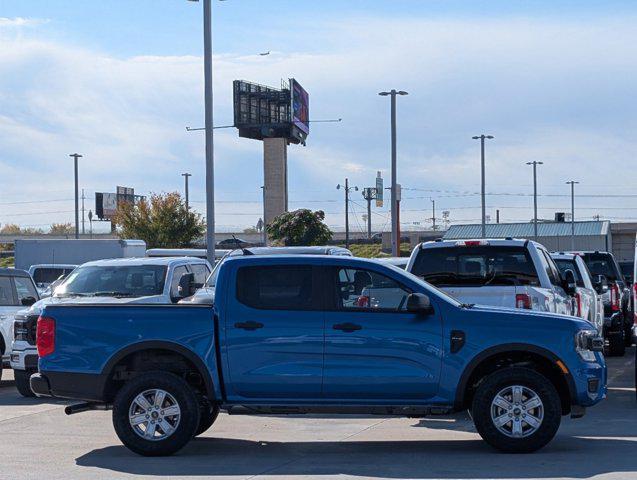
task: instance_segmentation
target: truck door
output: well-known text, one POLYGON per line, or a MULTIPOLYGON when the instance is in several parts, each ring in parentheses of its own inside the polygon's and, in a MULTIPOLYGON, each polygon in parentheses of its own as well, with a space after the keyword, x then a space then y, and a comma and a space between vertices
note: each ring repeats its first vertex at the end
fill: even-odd
POLYGON ((411 290, 394 279, 379 273, 361 268, 333 268, 332 272, 333 304, 331 311, 326 311, 326 335, 323 398, 356 400, 362 402, 385 402, 402 403, 427 399, 437 394, 440 375, 442 352, 442 323, 438 310, 429 315, 414 314, 406 311, 406 300, 411 290))
POLYGON ((265 265, 240 267, 236 274, 236 289, 228 289, 237 293, 228 300, 224 323, 230 388, 227 394, 230 401, 239 401, 243 399, 281 399, 320 398, 323 369, 324 329, 324 315, 321 304, 322 299, 317 296, 317 269, 308 265, 291 265, 269 266, 265 265))

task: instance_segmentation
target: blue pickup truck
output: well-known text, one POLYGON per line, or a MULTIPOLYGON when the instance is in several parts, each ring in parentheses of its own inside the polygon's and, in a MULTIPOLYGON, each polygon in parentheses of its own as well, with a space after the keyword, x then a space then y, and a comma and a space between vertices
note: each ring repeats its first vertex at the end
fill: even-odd
POLYGON ((478 433, 491 445, 506 452, 530 452, 545 446, 558 431, 562 415, 583 416, 586 407, 599 403, 606 395, 606 370, 600 337, 587 321, 556 314, 462 304, 407 271, 366 260, 340 256, 237 256, 220 265, 214 305, 47 305, 37 323, 39 372, 30 378, 35 394, 83 401, 67 407, 67 413, 112 408, 114 428, 121 441, 132 451, 149 456, 173 454, 212 425, 220 410, 233 414, 370 414, 420 417, 470 409, 478 433))

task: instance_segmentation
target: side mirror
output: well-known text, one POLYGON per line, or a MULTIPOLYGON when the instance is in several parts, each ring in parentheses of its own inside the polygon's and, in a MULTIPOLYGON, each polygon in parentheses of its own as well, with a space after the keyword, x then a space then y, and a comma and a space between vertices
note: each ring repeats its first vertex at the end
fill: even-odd
POLYGON ((603 294, 607 292, 608 290, 608 283, 607 279, 605 275, 597 275, 594 280, 593 285, 594 288, 598 294, 603 294))
POLYGON ((194 286, 194 273, 184 273, 180 278, 178 286, 178 298, 185 298, 190 296, 194 294, 193 288, 194 286))
POLYGON ((32 306, 37 301, 35 297, 31 296, 26 297, 22 298, 21 302, 22 306, 32 306))
POLYGON ((564 280, 563 287, 567 294, 572 295, 576 292, 577 284, 575 275, 572 270, 569 269, 564 272, 564 280))
POLYGON ((431 305, 429 297, 427 295, 420 293, 412 293, 408 295, 406 303, 406 309, 408 312, 422 314, 427 315, 433 313, 433 308, 431 305))

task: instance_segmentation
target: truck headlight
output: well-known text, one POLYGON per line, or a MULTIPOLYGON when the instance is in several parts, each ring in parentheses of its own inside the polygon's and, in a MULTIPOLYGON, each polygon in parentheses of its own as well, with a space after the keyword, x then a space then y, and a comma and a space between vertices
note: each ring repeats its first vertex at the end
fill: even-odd
POLYGON ((575 343, 576 351, 583 360, 587 362, 595 362, 596 360, 594 352, 599 351, 599 352, 603 351, 604 342, 596 330, 579 330, 575 336, 575 343))

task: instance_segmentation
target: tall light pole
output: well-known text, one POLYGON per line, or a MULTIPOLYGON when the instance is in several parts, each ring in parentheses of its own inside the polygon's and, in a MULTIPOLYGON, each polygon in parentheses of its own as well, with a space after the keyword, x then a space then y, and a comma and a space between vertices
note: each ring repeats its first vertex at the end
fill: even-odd
POLYGON ((399 235, 397 189, 397 173, 396 160, 397 152, 396 113, 396 95, 404 96, 409 94, 404 91, 398 91, 393 89, 390 91, 379 92, 379 96, 391 96, 391 210, 392 232, 391 244, 392 246, 392 256, 396 257, 399 256, 398 247, 399 249, 399 235))
POLYGON ((437 230, 436 225, 436 216, 435 203, 435 199, 430 199, 432 203, 432 230, 435 231, 437 230))
POLYGON ((537 204, 537 165, 543 165, 543 162, 535 161, 531 162, 527 162, 526 165, 533 165, 533 177, 534 199, 534 237, 537 242, 538 236, 538 216, 537 209, 538 211, 537 204))
POLYGON ((180 174, 184 177, 185 181, 185 200, 186 210, 189 211, 189 179, 192 175, 189 173, 182 173, 184 174, 180 174))
POLYGON ((367 233, 368 239, 371 239, 372 234, 371 232, 372 228, 371 213, 371 204, 372 200, 376 199, 376 188, 372 187, 363 188, 362 194, 367 203, 367 233))
POLYGON ((204 57, 204 86, 205 108, 205 142, 206 176, 206 234, 207 256, 208 261, 213 265, 215 260, 215 223, 214 200, 214 158, 213 93, 212 46, 212 0, 203 0, 204 57))
POLYGON ((78 183, 79 185, 78 176, 78 159, 83 157, 81 154, 76 153, 68 155, 74 159, 74 168, 75 190, 75 239, 79 239, 79 188, 78 183))
POLYGON ((577 181, 569 181, 565 183, 571 185, 571 250, 574 251, 575 249, 575 204, 574 200, 575 196, 575 185, 580 183, 577 181))
POLYGON ((482 227, 481 231, 482 235, 482 239, 486 237, 486 208, 485 177, 485 139, 492 139, 495 137, 491 135, 485 135, 483 134, 479 136, 473 136, 472 139, 476 140, 480 139, 481 143, 481 193, 482 217, 481 223, 482 227))
POLYGON ((358 191, 358 186, 350 187, 348 179, 346 177, 344 186, 339 183, 336 188, 339 189, 344 188, 345 198, 345 224, 346 244, 346 248, 349 248, 349 192, 352 190, 358 191))

